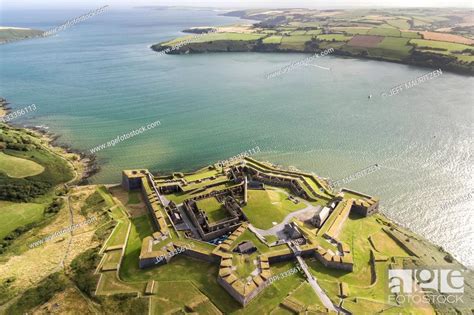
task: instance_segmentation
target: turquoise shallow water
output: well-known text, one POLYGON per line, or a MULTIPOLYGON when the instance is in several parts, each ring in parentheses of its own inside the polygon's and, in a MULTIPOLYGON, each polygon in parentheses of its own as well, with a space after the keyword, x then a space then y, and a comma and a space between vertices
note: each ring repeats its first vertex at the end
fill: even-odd
MULTIPOLYGON (((382 200, 382 211, 393 219, 441 245, 467 265, 473 266, 473 201, 469 198, 473 185, 472 170, 473 78, 448 73, 392 97, 381 98, 380 94, 395 86, 424 74, 431 70, 390 63, 327 56, 313 62, 330 70, 309 66, 298 68, 277 78, 266 80, 265 75, 306 56, 299 54, 277 54, 237 53, 173 56, 161 56, 148 49, 151 44, 180 35, 180 30, 192 26, 230 24, 241 20, 219 16, 212 11, 134 9, 126 12, 112 9, 51 38, 19 42, 0 46, 0 94, 16 106, 35 103, 38 109, 21 122, 30 125, 45 125, 61 136, 61 141, 85 151, 157 119, 161 120, 161 126, 97 153, 103 171, 92 179, 98 183, 118 182, 123 168, 147 167, 154 171, 191 170, 259 146, 262 152, 256 157, 287 166, 293 166, 335 179, 341 179, 375 163, 383 165, 381 170, 347 184, 352 188, 380 196, 382 200)), ((2 17, 2 24, 47 29, 83 12, 55 11, 38 14, 30 12, 10 12, 2 17)))

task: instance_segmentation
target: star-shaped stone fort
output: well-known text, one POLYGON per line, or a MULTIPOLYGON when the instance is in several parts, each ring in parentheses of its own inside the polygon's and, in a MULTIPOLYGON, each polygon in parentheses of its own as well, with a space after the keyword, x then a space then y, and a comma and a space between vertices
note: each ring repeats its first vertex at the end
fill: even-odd
POLYGON ((271 275, 270 264, 292 260, 297 261, 298 267, 328 310, 336 310, 337 306, 333 305, 305 264, 304 258, 314 257, 327 267, 349 271, 353 271, 354 263, 350 247, 338 238, 344 223, 352 211, 365 217, 378 211, 379 199, 352 190, 342 189, 337 193, 333 191, 326 180, 315 175, 298 171, 283 170, 269 163, 264 163, 248 157, 225 165, 214 165, 190 174, 176 173, 166 176, 154 176, 147 170, 124 171, 122 185, 125 190, 141 190, 155 229, 153 234, 143 239, 139 261, 140 269, 157 268, 164 264, 172 264, 175 256, 180 254, 220 265, 216 281, 244 307, 270 284, 283 275, 271 275))

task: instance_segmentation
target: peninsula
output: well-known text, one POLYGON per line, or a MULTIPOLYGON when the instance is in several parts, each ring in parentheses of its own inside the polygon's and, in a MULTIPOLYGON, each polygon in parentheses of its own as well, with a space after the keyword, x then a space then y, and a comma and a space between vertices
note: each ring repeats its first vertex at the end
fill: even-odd
POLYGON ((37 37, 42 35, 44 31, 34 29, 14 27, 0 26, 0 44, 4 44, 4 43, 16 41, 29 38, 37 37))
POLYGON ((190 35, 153 45, 152 50, 172 54, 215 52, 292 52, 317 53, 332 48, 335 55, 374 59, 435 68, 472 75, 474 71, 474 24, 471 11, 463 9, 411 9, 345 10, 314 10, 304 9, 248 10, 228 12, 224 15, 259 21, 253 24, 235 25, 216 27, 206 26, 183 30, 188 33, 197 33, 200 35, 190 35))

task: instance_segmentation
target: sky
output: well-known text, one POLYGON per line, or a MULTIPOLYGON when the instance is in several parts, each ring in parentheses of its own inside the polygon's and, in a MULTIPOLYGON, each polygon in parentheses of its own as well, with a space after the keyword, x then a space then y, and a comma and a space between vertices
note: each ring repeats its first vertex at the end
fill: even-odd
POLYGON ((452 0, 448 1, 444 0, 154 0, 54 0, 0 0, 0 9, 36 9, 45 8, 49 9, 54 8, 96 8, 107 4, 113 7, 129 7, 147 5, 154 5, 171 6, 175 5, 194 6, 206 6, 224 8, 256 8, 303 7, 319 9, 364 7, 369 8, 392 7, 459 7, 474 8, 474 0, 452 0))

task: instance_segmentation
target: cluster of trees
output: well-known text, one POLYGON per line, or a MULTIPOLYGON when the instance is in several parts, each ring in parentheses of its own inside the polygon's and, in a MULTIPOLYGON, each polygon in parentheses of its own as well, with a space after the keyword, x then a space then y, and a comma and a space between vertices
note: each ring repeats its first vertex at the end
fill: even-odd
POLYGON ((41 181, 37 181, 25 179, 15 179, 7 177, 6 175, 0 174, 0 200, 4 200, 18 202, 28 202, 36 197, 47 193, 52 186, 51 183, 41 181))

